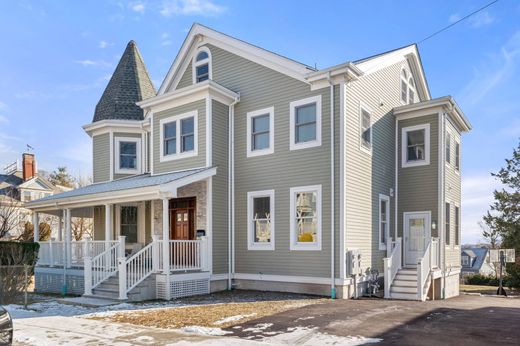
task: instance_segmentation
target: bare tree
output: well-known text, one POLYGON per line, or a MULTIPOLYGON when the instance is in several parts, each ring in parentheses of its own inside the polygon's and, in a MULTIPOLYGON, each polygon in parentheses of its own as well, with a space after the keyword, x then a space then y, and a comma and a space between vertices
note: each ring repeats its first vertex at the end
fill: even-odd
POLYGON ((82 240, 84 236, 88 236, 88 237, 92 238, 93 234, 93 219, 85 217, 76 217, 71 219, 71 223, 72 235, 74 240, 78 241, 82 240))
POLYGON ((22 221, 24 220, 25 216, 23 209, 22 203, 16 199, 13 190, 4 195, 0 195, 0 239, 5 237, 9 235, 12 231, 20 227, 22 221))
POLYGON ((500 234, 497 229, 492 229, 488 226, 483 223, 484 222, 479 222, 478 224, 482 231, 482 235, 491 248, 491 249, 495 249, 499 247, 500 245, 500 234))

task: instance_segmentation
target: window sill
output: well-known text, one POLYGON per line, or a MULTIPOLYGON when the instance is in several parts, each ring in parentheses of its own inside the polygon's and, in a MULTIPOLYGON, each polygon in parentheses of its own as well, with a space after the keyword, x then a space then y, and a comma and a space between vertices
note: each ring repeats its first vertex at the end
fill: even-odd
POLYGON ((380 251, 387 250, 386 244, 379 244, 379 249, 380 251))
POLYGON ((139 174, 141 173, 139 169, 117 169, 113 172, 116 174, 139 174))
POLYGON ((321 146, 321 141, 315 140, 313 141, 311 141, 299 143, 291 143, 290 146, 290 150, 297 150, 304 149, 321 146))
POLYGON ((404 168, 415 167, 431 165, 429 161, 414 161, 412 162, 402 162, 402 163, 401 167, 404 168))
POLYGON ((247 152, 247 157, 255 157, 260 156, 269 155, 274 153, 274 150, 272 148, 268 148, 266 149, 256 150, 247 152))
POLYGON ((197 151, 189 151, 191 152, 187 152, 179 154, 161 155, 160 158, 159 162, 165 162, 178 160, 191 157, 194 157, 198 155, 197 151))
POLYGON ((303 244, 305 243, 297 243, 295 244, 291 244, 290 249, 290 251, 321 251, 321 244, 319 243, 303 244))
POLYGON ((274 243, 263 244, 257 243, 249 243, 248 246, 248 250, 255 251, 273 251, 275 250, 274 243))

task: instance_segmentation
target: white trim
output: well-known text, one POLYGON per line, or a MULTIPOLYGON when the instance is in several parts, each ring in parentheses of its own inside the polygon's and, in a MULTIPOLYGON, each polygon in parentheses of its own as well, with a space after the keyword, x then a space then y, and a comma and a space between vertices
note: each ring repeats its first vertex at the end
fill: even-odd
POLYGON ((399 88, 400 92, 399 96, 399 100, 402 105, 406 105, 409 104, 408 99, 408 86, 409 88, 408 81, 408 74, 410 73, 408 69, 404 66, 402 66, 400 74, 400 79, 399 88), (402 89, 403 83, 402 85, 403 80, 406 87, 405 94, 405 100, 402 99, 403 87, 402 89), (403 78, 403 71, 406 74, 403 78))
POLYGON ((206 166, 211 168, 212 164, 212 128, 212 122, 213 118, 212 113, 212 98, 208 96, 206 98, 206 166))
POLYGON ((432 238, 431 237, 431 211, 416 211, 412 212, 403 212, 403 219, 402 217, 403 222, 404 254, 403 263, 405 264, 409 264, 411 263, 407 263, 406 259, 407 245, 408 240, 406 236, 406 217, 408 216, 421 215, 427 215, 427 219, 425 221, 425 233, 424 240, 432 238))
POLYGON ((114 138, 113 133, 111 130, 109 133, 109 150, 110 156, 109 160, 110 166, 109 179, 111 182, 114 178, 114 138))
POLYGON ((340 129, 340 140, 339 161, 340 163, 339 168, 339 183, 340 187, 339 200, 339 208, 340 212, 339 219, 339 252, 339 275, 342 280, 346 277, 345 267, 346 256, 345 251, 345 238, 346 234, 345 225, 346 202, 345 187, 345 156, 346 156, 345 149, 345 117, 346 119, 345 100, 346 96, 345 83, 340 83, 340 108, 339 113, 340 129))
POLYGON ((322 250, 322 185, 314 185, 308 186, 294 187, 290 188, 290 250, 293 251, 305 250, 320 251, 322 250), (302 192, 307 192, 316 193, 316 199, 317 227, 316 242, 312 242, 306 243, 297 241, 296 228, 295 219, 296 221, 296 203, 295 198, 296 194, 302 192))
POLYGON ((208 268, 211 275, 213 271, 213 190, 212 177, 206 178, 206 191, 207 195, 206 202, 206 207, 207 229, 206 236, 208 240, 208 253, 206 254, 208 257, 208 268))
POLYGON ((453 211, 454 239, 453 244, 454 248, 459 248, 461 244, 461 208, 460 203, 453 202, 453 211), (457 210, 455 209, 458 209, 458 213, 456 212, 457 210), (456 223, 457 219, 458 217, 458 223, 457 221, 456 223), (458 243, 457 245, 457 241, 458 239, 458 243))
POLYGON ((159 147, 160 151, 160 163, 164 162, 176 160, 191 157, 198 156, 198 134, 199 130, 198 125, 198 111, 194 110, 189 112, 161 119, 160 122, 160 143, 159 147), (192 117, 194 118, 194 149, 190 151, 181 153, 181 120, 192 117), (173 122, 177 122, 176 127, 176 153, 174 154, 164 155, 164 125, 173 122))
POLYGON ((112 131, 112 132, 133 133, 143 133, 143 128, 146 124, 144 120, 125 120, 115 119, 113 120, 103 120, 88 124, 82 126, 85 132, 91 137, 112 131))
POLYGON ((401 167, 403 168, 420 166, 429 165, 430 163, 430 123, 423 124, 412 126, 402 128, 401 141, 401 151, 402 155, 401 162, 401 167), (408 146, 406 134, 411 131, 415 131, 418 130, 425 130, 425 159, 409 162, 407 160, 407 146, 408 146))
POLYGON ((208 47, 204 46, 202 46, 197 49, 193 55, 192 60, 192 84, 196 84, 200 82, 197 82, 196 68, 201 65, 208 64, 208 79, 212 81, 212 57, 211 52, 208 47), (197 55, 202 52, 206 52, 208 54, 208 58, 204 59, 200 61, 196 61, 196 59, 197 55))
MULTIPOLYGON (((117 236, 121 235, 121 207, 137 207, 137 243, 145 244, 146 235, 145 218, 145 210, 144 205, 142 201, 138 202, 134 202, 115 204, 115 228, 113 234, 114 238, 112 239, 117 239, 117 236)), ((130 244, 127 236, 126 241, 126 245, 130 244)))
POLYGON ((247 113, 246 139, 247 149, 247 157, 252 157, 266 155, 274 153, 274 106, 250 112, 247 113), (252 119, 258 116, 269 114, 269 147, 264 149, 256 150, 252 150, 252 119))
POLYGON ((445 132, 446 130, 443 147, 445 155, 444 161, 446 165, 446 166, 450 167, 451 166, 453 162, 452 147, 452 138, 454 137, 451 131, 450 132, 446 126, 445 132), (448 140, 448 138, 449 140, 449 155, 450 160, 448 162, 446 154, 447 152, 448 140))
MULTIPOLYGON (((295 276, 283 275, 272 275, 260 274, 238 273, 233 274, 234 279, 243 280, 271 281, 274 282, 300 283, 315 284, 319 284, 330 285, 330 278, 318 277, 295 276)), ((341 286, 350 285, 354 282, 349 278, 347 279, 335 278, 335 284, 341 286)), ((221 279, 219 278, 214 280, 221 279)))
POLYGON ((371 108, 367 106, 362 102, 360 102, 359 107, 358 119, 359 123, 358 133, 359 139, 359 146, 360 150, 370 155, 372 155, 373 142, 373 129, 372 112, 371 108), (369 114, 370 127, 369 125, 370 131, 370 148, 366 148, 363 144, 362 136, 362 121, 363 111, 364 111, 369 114))
POLYGON ((290 150, 294 150, 310 148, 312 147, 321 146, 321 141, 322 133, 321 135, 322 108, 322 104, 321 95, 318 95, 291 102, 290 105, 290 150), (316 103, 316 139, 312 141, 303 142, 299 143, 295 143, 295 118, 296 114, 295 109, 300 106, 306 105, 312 103, 316 103))
POLYGON ((455 138, 454 143, 455 154, 454 157, 454 162, 453 164, 455 173, 458 175, 460 175, 461 167, 461 139, 457 140, 457 138, 455 138), (458 146, 458 161, 457 158, 457 144, 458 146))
POLYGON ((386 220, 385 220, 387 228, 387 233, 385 236, 386 242, 388 242, 390 235, 390 197, 386 195, 382 194, 379 194, 378 205, 378 238, 379 250, 386 250, 387 247, 386 244, 381 242, 382 229, 381 228, 381 202, 384 201, 386 202, 386 220))
POLYGON ((247 228, 248 250, 275 250, 275 194, 275 190, 266 190, 262 191, 252 191, 247 193, 247 228), (270 243, 258 243, 254 241, 254 228, 252 224, 253 214, 253 199, 259 197, 269 197, 270 201, 270 214, 271 228, 270 243))
POLYGON ((155 136, 154 129, 154 113, 150 111, 149 113, 150 115, 150 127, 151 127, 149 144, 150 150, 149 149, 150 159, 150 174, 154 176, 154 153, 153 155, 154 149, 154 140, 155 136))
POLYGON ((451 232, 452 230, 452 215, 453 217, 452 208, 453 204, 450 199, 446 198, 445 198, 443 206, 444 214, 444 222, 443 227, 445 238, 445 246, 448 248, 453 248, 453 241, 451 232), (446 213, 446 208, 448 204, 449 206, 449 220, 448 220, 448 216, 446 213), (449 229, 447 231, 446 227, 446 221, 450 221, 449 222, 449 229), (445 232, 448 231, 449 239, 449 244, 447 241, 446 235, 448 234, 445 232))
POLYGON ((141 145, 142 139, 135 137, 121 137, 117 136, 119 137, 115 137, 115 174, 140 174, 142 171, 142 162, 141 164, 142 156, 141 145), (131 142, 136 143, 136 168, 132 169, 120 168, 120 142, 131 142))

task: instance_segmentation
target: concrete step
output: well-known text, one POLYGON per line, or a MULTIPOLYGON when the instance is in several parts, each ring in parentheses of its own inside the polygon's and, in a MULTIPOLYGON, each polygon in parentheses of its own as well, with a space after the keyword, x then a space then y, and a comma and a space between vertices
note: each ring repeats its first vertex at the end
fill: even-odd
POLYGON ((415 280, 399 280, 397 279, 393 281, 392 286, 411 287, 417 287, 417 281, 415 280))
POLYGON ((391 291, 390 296, 392 299, 409 300, 418 300, 416 294, 402 293, 392 292, 391 291))
POLYGON ((393 293, 393 292, 398 293, 408 293, 412 294, 417 292, 417 287, 404 286, 400 286, 392 285, 390 289, 390 292, 393 293))
POLYGON ((404 274, 398 273, 395 277, 394 281, 395 280, 408 281, 412 281, 417 282, 417 275, 404 274))
POLYGON ((398 274, 407 275, 417 275, 417 269, 405 268, 398 270, 398 274))

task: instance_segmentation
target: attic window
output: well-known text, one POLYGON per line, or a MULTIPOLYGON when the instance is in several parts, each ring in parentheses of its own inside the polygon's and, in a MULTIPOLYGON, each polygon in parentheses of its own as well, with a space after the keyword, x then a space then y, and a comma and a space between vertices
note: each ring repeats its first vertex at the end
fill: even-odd
POLYGON ((211 57, 209 49, 206 47, 201 47, 195 56, 193 63, 193 76, 194 84, 197 83, 202 82, 206 80, 211 79, 212 74, 211 71, 211 57))
POLYGON ((401 77, 400 81, 401 87, 401 102, 404 104, 410 104, 414 103, 415 97, 415 85, 412 74, 408 72, 407 71, 407 70, 403 68, 401 72, 401 77))

